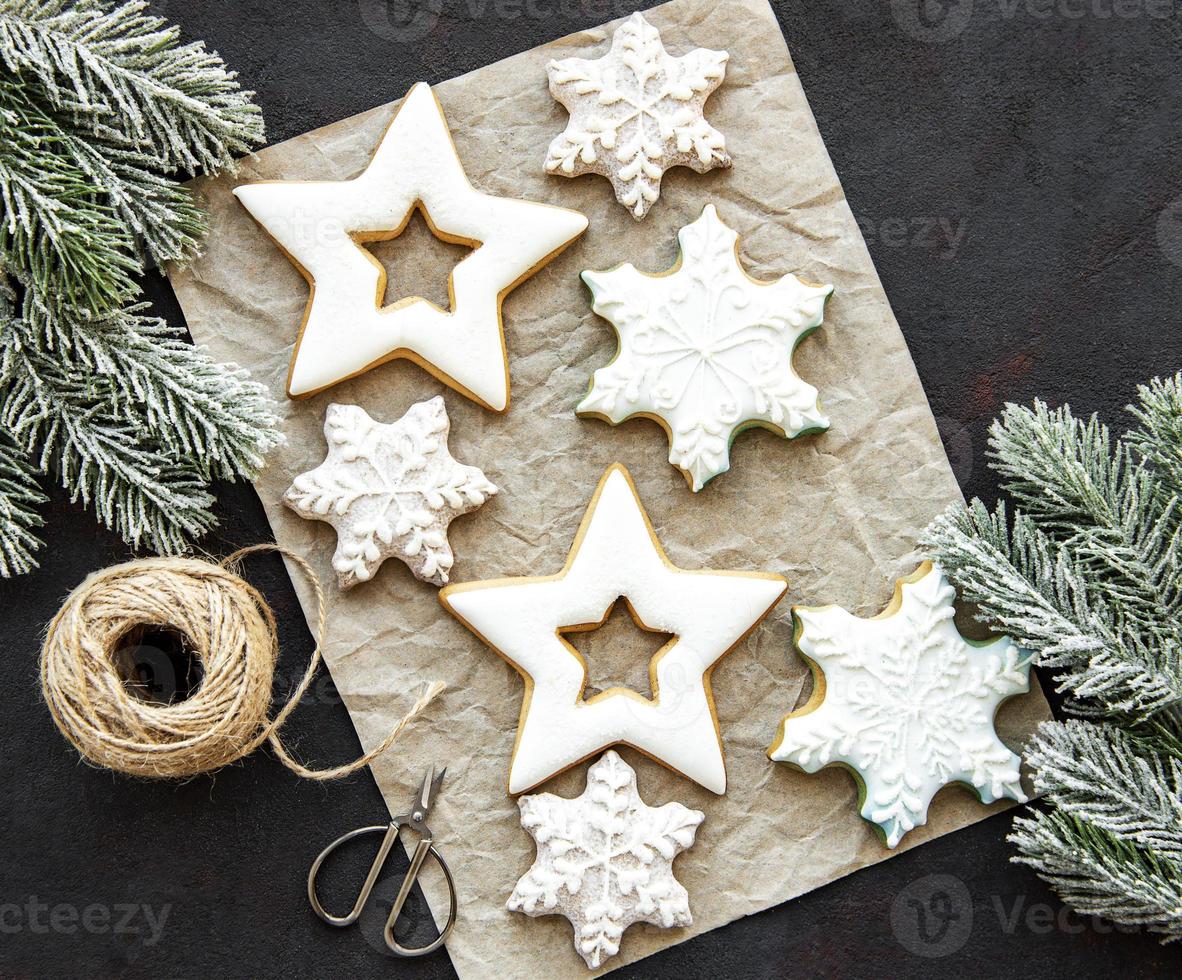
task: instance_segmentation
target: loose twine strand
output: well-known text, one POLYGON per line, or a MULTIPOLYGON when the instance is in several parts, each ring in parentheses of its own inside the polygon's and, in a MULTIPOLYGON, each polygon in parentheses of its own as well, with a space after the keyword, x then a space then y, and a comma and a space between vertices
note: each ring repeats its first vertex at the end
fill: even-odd
POLYGON ((48 627, 41 658, 42 693, 60 731, 88 761, 123 773, 158 778, 183 778, 231 764, 267 742, 283 764, 300 777, 332 781, 360 770, 392 746, 405 728, 445 689, 444 683, 433 681, 381 743, 350 763, 326 769, 310 769, 291 756, 278 732, 306 693, 321 663, 327 616, 323 591, 316 573, 302 557, 279 545, 263 544, 241 548, 219 563, 195 558, 144 558, 93 573, 70 595, 48 627), (242 558, 261 552, 278 552, 299 568, 312 587, 316 603, 315 647, 300 683, 273 718, 268 717, 279 650, 274 613, 260 593, 236 573, 242 558), (143 700, 130 691, 116 655, 124 639, 137 628, 156 626, 182 633, 203 669, 203 678, 189 699, 168 705, 143 700))

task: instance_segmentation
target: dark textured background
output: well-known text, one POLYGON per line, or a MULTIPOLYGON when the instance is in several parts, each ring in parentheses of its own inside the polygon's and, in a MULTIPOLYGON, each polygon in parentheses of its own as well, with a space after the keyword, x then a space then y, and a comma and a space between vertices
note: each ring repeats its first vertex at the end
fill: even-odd
MULTIPOLYGON (((815 115, 900 321, 965 492, 992 498, 997 490, 983 459, 986 426, 1005 401, 1043 397, 1121 424, 1136 382, 1182 367, 1177 321, 1182 298, 1181 0, 931 0, 812 0, 778 5, 779 18, 815 115)), ((305 868, 325 840, 382 814, 383 803, 367 774, 328 787, 297 780, 265 752, 216 776, 169 787, 132 781, 82 766, 54 729, 38 697, 35 666, 40 632, 63 598, 89 571, 129 556, 124 546, 58 492, 49 508, 48 545, 40 572, 0 585, 7 648, 0 659, 3 797, 0 819, 0 973, 6 976, 452 975, 445 958, 393 964, 375 952, 376 921, 365 932, 329 930, 310 914, 304 894, 305 868), (142 911, 123 924, 128 904, 168 917, 154 943, 142 911)), ((1009 864, 1008 815, 1001 815, 774 909, 681 945, 620 973, 632 976, 925 975, 972 974, 1063 976, 1179 973, 1182 957, 1149 937, 1069 915, 1028 870, 1009 864)), ((220 52, 257 94, 274 142, 401 96, 414 80, 438 81, 635 9, 623 0, 463 0, 445 5, 303 0, 169 0, 151 5, 220 52)), ((347 713, 326 681, 290 727, 302 756, 326 764, 359 751, 347 713)), ((279 563, 259 558, 250 569, 285 623, 283 678, 296 676, 311 645, 279 563)), ((218 553, 269 536, 261 508, 249 487, 220 488, 221 531, 205 544, 218 553)), ((167 285, 153 280, 148 290, 161 314, 182 323, 167 285)))

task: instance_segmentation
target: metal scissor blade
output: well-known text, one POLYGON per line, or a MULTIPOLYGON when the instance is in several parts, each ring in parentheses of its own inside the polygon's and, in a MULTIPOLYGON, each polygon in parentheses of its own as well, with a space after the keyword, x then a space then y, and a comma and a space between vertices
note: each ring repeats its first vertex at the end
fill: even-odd
POLYGON ((421 819, 425 820, 431 809, 446 772, 446 767, 436 775, 433 763, 426 772, 413 808, 422 815, 421 819))

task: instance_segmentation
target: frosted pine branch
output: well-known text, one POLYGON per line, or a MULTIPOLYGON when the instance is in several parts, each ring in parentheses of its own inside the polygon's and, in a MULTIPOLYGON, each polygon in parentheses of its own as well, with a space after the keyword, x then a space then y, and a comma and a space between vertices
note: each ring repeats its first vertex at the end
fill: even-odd
POLYGON ((1022 853, 1011 860, 1034 868, 1077 913, 1098 915, 1117 923, 1144 926, 1171 942, 1182 937, 1182 870, 1174 863, 1126 843, 1102 829, 1058 811, 1017 818, 1009 838, 1022 853))
POLYGON ((1139 424, 1125 437, 1130 446, 1156 469, 1174 493, 1182 494, 1182 377, 1177 375, 1167 379, 1156 378, 1138 388, 1138 402, 1127 407, 1139 424))
POLYGON ((1069 707, 1082 714, 1131 714, 1141 718, 1167 707, 1182 705, 1182 656, 1177 626, 1162 623, 1160 644, 1150 645, 1137 633, 1119 629, 1107 604, 1088 589, 1087 573, 1072 562, 1028 516, 1016 514, 1011 531, 1004 502, 992 514, 977 500, 967 507, 951 509, 928 527, 921 543, 944 568, 966 599, 980 605, 980 620, 995 623, 1037 655, 1039 665, 1058 670, 1060 689, 1076 696, 1069 707))
POLYGON ((1035 787, 1061 810, 1104 830, 1129 844, 1156 851, 1177 864, 1182 863, 1182 760, 1153 750, 1144 742, 1139 743, 1115 726, 1072 721, 1043 724, 1027 756, 1027 762, 1035 768, 1035 787))
POLYGON ((147 2, 131 2, 117 5, 99 0, 0 0, 0 59, 12 73, 37 81, 52 106, 70 113, 97 136, 113 135, 158 160, 162 172, 216 170, 231 166, 235 155, 245 152, 264 138, 261 113, 215 53, 207 51, 202 42, 179 44, 179 28, 147 13, 147 2))
POLYGON ((121 404, 120 393, 107 377, 88 378, 72 373, 53 357, 46 357, 35 348, 10 341, 0 351, 0 385, 6 393, 0 423, 35 460, 42 471, 53 471, 72 498, 93 506, 100 521, 136 546, 145 545, 164 553, 184 551, 190 539, 206 532, 215 522, 208 509, 212 502, 199 463, 171 456, 156 446, 145 426, 128 419, 129 406, 121 404))
POLYGON ((136 290, 133 277, 140 269, 133 236, 118 221, 114 210, 97 195, 94 181, 63 151, 61 131, 36 103, 36 93, 18 81, 0 76, 0 203, 4 207, 0 229, 0 256, 17 280, 85 311, 114 308, 132 299, 136 290))
POLYGON ((35 566, 34 552, 42 543, 33 530, 45 525, 36 508, 46 500, 38 485, 36 472, 19 445, 0 429, 0 576, 7 577, 29 571, 35 566))
POLYGON ((54 364, 64 376, 101 378, 112 393, 111 412, 125 422, 143 428, 167 455, 188 459, 204 479, 256 476, 264 461, 264 454, 280 441, 274 405, 264 386, 251 380, 246 370, 212 361, 206 352, 181 339, 183 333, 159 319, 138 315, 142 307, 131 307, 81 324, 33 309, 28 301, 23 342, 28 354, 42 364, 54 364))
POLYGON ((211 478, 253 476, 278 438, 273 407, 263 388, 233 365, 218 365, 161 321, 145 316, 135 303, 143 264, 186 260, 198 249, 206 221, 196 198, 172 178, 180 173, 224 168, 263 137, 262 115, 219 58, 200 43, 180 44, 178 28, 146 13, 146 4, 87 0, 0 0, 0 420, 28 461, 0 445, 0 576, 30 569, 38 542, 34 472, 51 474, 131 543, 169 552, 179 551, 214 524, 206 485, 211 478))
POLYGON ((1182 614, 1182 552, 1177 545, 1182 528, 1177 497, 1152 469, 1140 462, 1126 443, 1114 444, 1108 429, 1094 417, 1086 422, 1075 418, 1068 407, 1052 410, 1038 400, 1031 409, 1010 405, 990 429, 990 465, 1002 476, 1004 488, 1053 543, 1069 549, 1089 586, 1105 599, 1119 627, 1144 634, 1182 614))
POLYGON ((997 624, 1036 654, 1040 665, 1054 671, 1068 711, 1108 719, 1102 725, 1077 721, 1043 724, 1027 755, 1051 811, 1016 820, 1011 838, 1021 853, 1015 860, 1032 866, 1076 911, 1149 927, 1169 941, 1182 937, 1182 503, 1182 375, 1141 386, 1131 412, 1139 425, 1118 441, 1098 419, 1077 420, 1067 406, 1053 411, 1039 401, 1030 409, 1008 406, 990 432, 990 462, 1019 506, 1011 521, 1003 503, 992 514, 979 501, 948 511, 925 531, 924 545, 966 597, 980 605, 980 618, 997 624))

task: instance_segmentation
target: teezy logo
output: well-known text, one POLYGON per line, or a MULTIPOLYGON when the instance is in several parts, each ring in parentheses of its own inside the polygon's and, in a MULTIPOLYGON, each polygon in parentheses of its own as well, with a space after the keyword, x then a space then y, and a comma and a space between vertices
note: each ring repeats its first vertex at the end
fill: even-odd
POLYGON ((972 16, 974 0, 891 0, 891 10, 894 19, 901 29, 919 41, 937 43, 949 40, 962 33, 972 16))
POLYGON ((927 958, 941 958, 956 952, 964 946, 972 932, 973 910, 971 897, 964 883, 953 875, 935 874, 917 879, 904 888, 892 902, 890 917, 892 932, 901 946, 912 954, 927 958))

